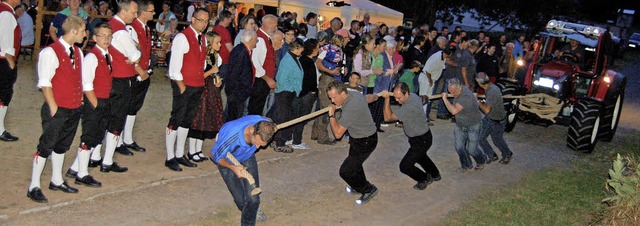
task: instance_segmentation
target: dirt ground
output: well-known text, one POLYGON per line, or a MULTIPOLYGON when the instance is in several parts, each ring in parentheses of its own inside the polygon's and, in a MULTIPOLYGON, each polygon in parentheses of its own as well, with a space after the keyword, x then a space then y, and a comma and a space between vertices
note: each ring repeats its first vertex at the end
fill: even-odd
MULTIPOLYGON (((409 146, 401 128, 385 127, 386 133, 380 133, 378 146, 364 166, 368 179, 380 189, 380 193, 371 202, 361 206, 354 204, 357 197, 344 193, 345 184, 338 175, 338 169, 348 152, 348 143, 344 141, 332 146, 320 145, 308 139, 311 122, 305 129, 305 142, 311 145, 311 150, 298 150, 291 154, 276 153, 269 149, 257 153, 260 168, 261 194, 261 206, 269 220, 258 225, 435 225, 449 213, 459 208, 466 202, 487 191, 499 188, 537 170, 565 165, 582 157, 565 147, 566 127, 553 125, 547 128, 519 123, 513 132, 505 136, 515 154, 510 165, 493 164, 478 172, 460 172, 458 159, 453 147, 453 123, 438 119, 431 128, 434 135, 434 142, 429 154, 440 169, 443 179, 430 185, 424 192, 413 189, 414 181, 399 172, 398 164, 409 146)), ((49 200, 48 204, 35 203, 25 196, 30 182, 31 162, 41 131, 39 113, 43 100, 42 95, 35 87, 35 65, 27 60, 20 63, 19 76, 14 99, 8 113, 6 128, 21 139, 17 142, 0 142, 0 168, 3 184, 0 189, 0 225, 19 225, 66 224, 75 225, 102 224, 121 225, 235 225, 239 223, 240 213, 235 206, 215 166, 210 162, 200 163, 197 168, 186 168, 181 172, 172 172, 164 166, 165 150, 164 129, 168 120, 171 102, 170 87, 162 69, 157 70, 144 106, 139 115, 134 134, 136 141, 147 149, 146 153, 136 153, 132 157, 115 154, 116 161, 130 168, 126 173, 102 173, 96 168, 91 168, 90 173, 104 185, 100 188, 77 186, 81 191, 77 194, 69 194, 45 189, 51 177, 50 162, 42 175, 43 191, 49 200)), ((631 133, 638 133, 640 126, 640 116, 634 114, 640 110, 637 73, 639 66, 633 66, 622 71, 631 75, 619 130, 612 143, 599 143, 595 151, 604 151, 631 133)), ((79 140, 78 136, 66 156, 64 171, 71 165, 79 140)), ((209 150, 214 142, 206 140, 204 150, 209 150)))

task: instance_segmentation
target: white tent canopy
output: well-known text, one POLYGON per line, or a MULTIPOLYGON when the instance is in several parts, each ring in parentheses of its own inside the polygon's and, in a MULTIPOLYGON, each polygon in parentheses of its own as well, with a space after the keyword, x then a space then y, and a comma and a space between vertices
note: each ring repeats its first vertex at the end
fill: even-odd
MULTIPOLYGON (((362 20, 365 13, 369 13, 371 23, 384 23, 390 26, 397 26, 402 25, 403 19, 403 14, 399 12, 373 2, 366 0, 344 0, 345 3, 351 4, 351 6, 337 7, 330 7, 325 4, 330 0, 281 0, 279 12, 283 12, 288 11, 297 13, 299 22, 310 12, 313 12, 321 16, 326 21, 330 20, 335 17, 340 17, 345 23, 345 27, 348 27, 351 20, 362 20)), ((245 2, 246 5, 263 5, 275 7, 278 7, 278 0, 254 0, 249 2, 245 2)))

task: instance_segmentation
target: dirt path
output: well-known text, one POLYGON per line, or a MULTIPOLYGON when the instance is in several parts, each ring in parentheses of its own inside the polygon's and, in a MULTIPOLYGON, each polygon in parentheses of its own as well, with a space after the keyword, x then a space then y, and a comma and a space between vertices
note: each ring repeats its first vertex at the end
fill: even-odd
MULTIPOLYGON (((409 144, 400 128, 388 127, 387 132, 379 134, 379 145, 365 164, 368 179, 380 189, 380 194, 364 207, 355 205, 355 197, 344 192, 345 183, 338 176, 338 168, 349 149, 345 140, 334 146, 325 146, 306 140, 313 149, 289 154, 276 153, 269 149, 259 153, 262 207, 268 216, 268 221, 259 225, 435 225, 448 214, 479 194, 508 184, 527 174, 541 169, 559 166, 581 158, 564 146, 566 127, 554 126, 546 128, 518 123, 514 132, 505 136, 515 154, 510 165, 493 164, 488 166, 481 172, 458 172, 459 164, 453 145, 453 124, 439 119, 433 127, 434 143, 428 153, 441 170, 443 179, 431 185, 423 192, 412 188, 414 181, 399 172, 398 165, 409 144)), ((102 188, 79 187, 80 194, 66 194, 43 189, 50 201, 47 205, 32 202, 26 196, 31 170, 31 158, 41 131, 39 113, 42 100, 41 94, 35 88, 33 66, 23 62, 16 90, 16 96, 9 113, 7 128, 22 139, 14 143, 0 143, 0 168, 4 184, 0 190, 0 224, 19 225, 65 224, 80 225, 96 224, 139 225, 195 224, 214 225, 238 225, 240 215, 214 165, 208 161, 193 169, 186 169, 178 174, 164 167, 164 128, 169 115, 171 101, 168 81, 157 71, 148 98, 137 122, 135 134, 137 142, 149 149, 146 153, 137 153, 132 157, 116 155, 117 161, 131 169, 125 174, 103 173, 91 168, 90 173, 104 184, 102 188)), ((625 133, 638 133, 639 120, 635 114, 639 109, 637 89, 640 78, 631 78, 618 134, 612 144, 600 143, 595 151, 605 150, 617 140, 625 138, 625 133)), ((41 182, 45 188, 50 178, 50 167, 46 166, 41 182)), ((71 149, 66 156, 65 169, 70 165, 76 151, 71 149)), ((205 142, 205 150, 210 150, 213 142, 205 142)), ((306 138, 311 126, 306 126, 306 138)), ((639 70, 632 68, 627 74, 639 70)))

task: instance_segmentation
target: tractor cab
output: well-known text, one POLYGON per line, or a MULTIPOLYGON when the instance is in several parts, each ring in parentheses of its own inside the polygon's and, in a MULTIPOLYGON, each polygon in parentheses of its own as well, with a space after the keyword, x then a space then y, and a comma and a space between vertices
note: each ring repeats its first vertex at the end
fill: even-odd
POLYGON ((534 63, 528 69, 524 82, 525 87, 532 93, 545 93, 563 99, 577 99, 588 96, 592 81, 605 70, 607 57, 612 43, 611 34, 603 28, 554 20, 547 22, 546 30, 540 33, 540 37, 534 44, 534 63))

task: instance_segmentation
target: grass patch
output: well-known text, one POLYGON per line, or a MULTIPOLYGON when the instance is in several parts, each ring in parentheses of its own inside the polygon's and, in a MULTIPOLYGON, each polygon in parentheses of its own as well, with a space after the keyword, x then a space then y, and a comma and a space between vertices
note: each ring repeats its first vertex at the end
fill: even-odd
POLYGON ((604 207, 599 204, 603 196, 603 184, 606 177, 606 166, 600 164, 589 166, 584 163, 576 163, 569 169, 552 169, 544 170, 530 174, 517 182, 502 189, 481 196, 450 216, 441 223, 445 225, 557 225, 588 224, 591 220, 593 213, 604 207), (594 166, 599 170, 593 170, 594 166))
POLYGON ((611 163, 617 154, 638 156, 639 152, 640 134, 635 130, 619 130, 613 142, 609 143, 599 142, 605 151, 596 152, 591 155, 579 155, 579 160, 569 163, 571 167, 558 167, 531 173, 518 181, 501 189, 496 190, 480 196, 467 204, 461 209, 449 215, 441 224, 446 225, 583 225, 602 224, 603 219, 608 218, 610 209, 600 201, 608 195, 604 191, 604 186, 611 163))

